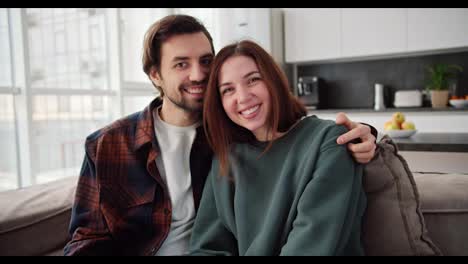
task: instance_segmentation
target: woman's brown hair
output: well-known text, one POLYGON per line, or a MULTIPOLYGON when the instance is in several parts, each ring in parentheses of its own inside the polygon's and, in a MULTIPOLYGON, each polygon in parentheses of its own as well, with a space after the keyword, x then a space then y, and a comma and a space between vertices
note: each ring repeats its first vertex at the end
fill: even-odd
MULTIPOLYGON (((257 66, 269 92, 271 100, 267 124, 270 129, 267 133, 285 132, 302 117, 307 114, 306 109, 300 101, 291 93, 286 75, 271 56, 262 48, 254 42, 247 40, 242 41, 229 45, 220 50, 212 63, 210 75, 204 99, 203 122, 206 135, 209 143, 220 162, 220 174, 227 177, 229 164, 228 160, 229 150, 233 143, 251 143, 255 141, 255 137, 252 132, 236 124, 229 119, 223 108, 219 86, 219 81, 220 70, 225 61, 234 56, 245 56, 253 59, 257 66)), ((270 141, 263 154, 272 146, 274 141, 270 141)))

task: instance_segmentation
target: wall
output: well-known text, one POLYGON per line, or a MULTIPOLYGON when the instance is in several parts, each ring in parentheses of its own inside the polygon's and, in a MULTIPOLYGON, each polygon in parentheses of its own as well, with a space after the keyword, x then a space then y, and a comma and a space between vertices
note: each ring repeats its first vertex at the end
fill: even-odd
POLYGON ((312 65, 299 65, 297 69, 297 76, 304 76, 313 75, 321 77, 325 80, 326 88, 325 96, 321 99, 326 108, 372 108, 374 100, 374 84, 377 82, 385 85, 387 91, 386 106, 392 106, 395 91, 400 90, 423 90, 425 82, 425 67, 435 63, 439 63, 458 64, 464 68, 464 72, 459 75, 458 87, 462 90, 463 94, 468 94, 468 51, 461 52, 400 58, 335 63, 312 65))

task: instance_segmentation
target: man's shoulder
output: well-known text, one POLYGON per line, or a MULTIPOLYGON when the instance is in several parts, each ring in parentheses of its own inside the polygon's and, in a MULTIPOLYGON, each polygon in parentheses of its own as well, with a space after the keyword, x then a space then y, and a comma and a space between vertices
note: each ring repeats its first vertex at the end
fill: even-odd
POLYGON ((86 143, 88 145, 97 142, 106 138, 118 136, 118 137, 127 135, 134 134, 138 123, 140 120, 142 112, 140 111, 124 117, 117 120, 95 131, 86 137, 86 143))

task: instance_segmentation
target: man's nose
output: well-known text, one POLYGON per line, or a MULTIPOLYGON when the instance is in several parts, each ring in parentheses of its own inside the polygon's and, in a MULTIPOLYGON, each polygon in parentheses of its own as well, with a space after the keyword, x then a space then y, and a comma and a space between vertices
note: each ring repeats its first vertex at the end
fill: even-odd
POLYGON ((192 67, 189 78, 190 78, 190 81, 195 82, 200 82, 204 81, 207 77, 208 73, 208 69, 207 68, 202 66, 202 65, 197 64, 192 67))

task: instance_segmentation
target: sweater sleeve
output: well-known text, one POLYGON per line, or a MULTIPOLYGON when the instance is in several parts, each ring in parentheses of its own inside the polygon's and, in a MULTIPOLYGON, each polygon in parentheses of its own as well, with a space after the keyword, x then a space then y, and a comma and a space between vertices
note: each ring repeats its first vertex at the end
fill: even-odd
POLYGON ((192 233, 190 244, 190 255, 210 256, 227 256, 238 255, 237 242, 234 236, 225 226, 219 214, 219 209, 216 202, 214 189, 216 184, 216 180, 220 177, 216 174, 218 170, 213 166, 206 182, 192 233))
POLYGON ((281 251, 281 255, 324 255, 363 254, 359 239, 361 218, 364 210, 365 199, 361 184, 362 168, 355 163, 345 147, 336 144, 336 138, 341 134, 343 129, 335 126, 323 142, 318 159, 314 162, 315 166, 311 166, 312 177, 306 185, 298 203, 297 214, 286 242, 281 251))

